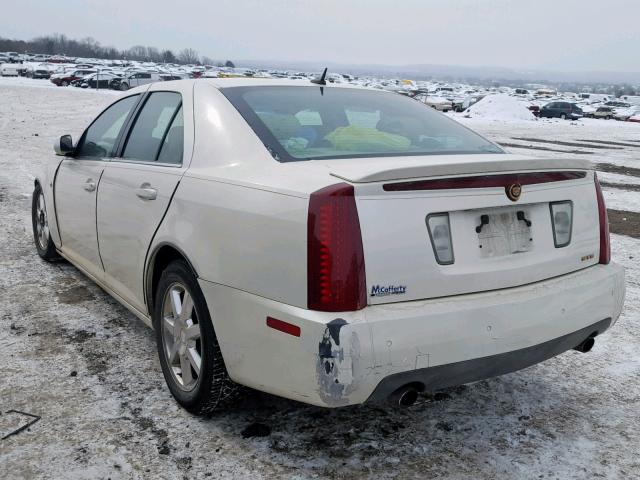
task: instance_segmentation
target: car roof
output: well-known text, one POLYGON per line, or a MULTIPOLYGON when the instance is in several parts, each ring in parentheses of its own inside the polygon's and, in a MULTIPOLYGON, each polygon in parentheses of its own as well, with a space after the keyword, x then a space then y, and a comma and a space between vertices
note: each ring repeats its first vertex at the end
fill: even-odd
MULTIPOLYGON (((261 86, 320 86, 309 81, 278 78, 250 77, 208 78, 193 80, 196 81, 206 81, 219 89, 223 88, 238 87, 261 86)), ((329 82, 323 87, 330 88, 363 88, 356 85, 344 84, 334 84, 329 82)))
MULTIPOLYGON (((275 78, 253 77, 240 77, 212 78, 206 77, 206 78, 174 80, 162 83, 167 89, 174 83, 182 85, 193 84, 197 83, 210 85, 217 89, 221 89, 235 87, 256 86, 260 87, 267 86, 314 87, 320 87, 321 85, 314 84, 309 81, 275 78)), ((383 93, 393 93, 388 91, 368 88, 359 85, 345 84, 346 83, 334 84, 329 82, 321 87, 327 88, 354 89, 372 91, 383 93)), ((130 89, 127 93, 137 93, 144 92, 148 89, 149 84, 130 89)), ((140 72, 130 72, 134 74, 140 72)))

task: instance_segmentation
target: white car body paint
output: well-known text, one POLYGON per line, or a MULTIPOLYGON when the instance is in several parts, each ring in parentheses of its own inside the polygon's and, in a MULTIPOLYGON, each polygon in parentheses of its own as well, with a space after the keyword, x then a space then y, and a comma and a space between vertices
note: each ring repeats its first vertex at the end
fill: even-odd
POLYGON ((72 182, 60 176, 59 163, 83 163, 72 159, 51 163, 37 181, 43 186, 49 212, 51 235, 60 252, 150 325, 149 284, 155 251, 167 244, 183 253, 193 268, 205 297, 230 377, 236 382, 271 393, 317 405, 333 407, 365 402, 386 377, 527 349, 579 331, 605 319, 617 320, 624 300, 624 270, 615 264, 598 265, 599 242, 598 213, 593 175, 587 162, 575 160, 542 160, 506 154, 456 155, 313 161, 277 163, 241 115, 218 89, 225 86, 302 85, 293 81, 250 79, 204 79, 162 83, 126 92, 126 96, 147 91, 173 91, 182 93, 185 111, 184 153, 182 167, 159 166, 111 160, 82 175, 102 175, 97 190, 97 234, 102 263, 90 258, 94 240, 87 229, 71 226, 74 237, 66 238, 64 225, 92 221, 73 217, 73 212, 91 215, 90 195, 82 209, 72 211, 71 203, 81 204, 82 192, 65 192, 72 182), (367 307, 353 312, 321 312, 307 309, 307 219, 310 194, 341 181, 354 185, 365 256, 367 291, 375 285, 404 287, 397 294, 369 297, 367 307), (503 188, 386 192, 382 184, 447 177, 518 172, 546 172, 555 170, 586 171, 584 178, 556 184, 525 185, 518 203, 507 199, 503 188), (531 223, 532 244, 524 254, 479 258, 479 238, 472 233, 481 212, 522 209, 531 223), (437 212, 450 212, 456 263, 445 266, 436 263, 425 224, 426 215, 437 212), (570 246, 554 249, 548 202, 568 199, 573 202, 573 234, 570 246), (150 207, 132 193, 147 177, 158 187, 162 202, 150 207), (285 334, 264 325, 269 316, 301 327, 300 337, 285 334))

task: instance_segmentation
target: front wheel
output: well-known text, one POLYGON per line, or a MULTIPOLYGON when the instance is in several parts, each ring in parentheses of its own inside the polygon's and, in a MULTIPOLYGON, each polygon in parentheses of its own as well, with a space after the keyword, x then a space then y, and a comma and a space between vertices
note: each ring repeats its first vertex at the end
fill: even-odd
POLYGON ((35 245, 39 256, 45 260, 50 261, 58 260, 60 258, 56 250, 50 235, 47 212, 44 194, 39 184, 37 184, 33 192, 32 205, 32 225, 35 245))
POLYGON ((129 88, 128 84, 124 83, 121 83, 119 87, 121 91, 127 91, 129 88))
POLYGON ((239 386, 230 380, 228 375, 206 303, 195 276, 185 261, 173 261, 161 274, 155 298, 153 320, 162 371, 168 386, 175 399, 187 410, 198 415, 205 414, 224 409, 237 397, 239 386))

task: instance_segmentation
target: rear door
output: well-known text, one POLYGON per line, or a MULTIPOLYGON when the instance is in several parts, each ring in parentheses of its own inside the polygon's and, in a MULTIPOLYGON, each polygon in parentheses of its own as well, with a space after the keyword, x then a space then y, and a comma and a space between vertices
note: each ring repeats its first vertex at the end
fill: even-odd
POLYGON ((97 241, 96 228, 96 196, 102 173, 113 154, 127 118, 140 98, 140 95, 132 95, 117 102, 105 110, 85 131, 78 144, 75 157, 63 160, 56 175, 54 189, 57 218, 62 244, 61 251, 68 256, 91 274, 100 277, 102 270, 97 241))
POLYGON ((161 221, 190 158, 190 146, 185 147, 185 130, 192 132, 191 107, 184 94, 178 91, 150 91, 147 96, 120 148, 121 154, 107 166, 103 175, 98 196, 97 219, 97 230, 106 281, 119 295, 139 310, 144 311, 144 267, 149 245, 161 221))

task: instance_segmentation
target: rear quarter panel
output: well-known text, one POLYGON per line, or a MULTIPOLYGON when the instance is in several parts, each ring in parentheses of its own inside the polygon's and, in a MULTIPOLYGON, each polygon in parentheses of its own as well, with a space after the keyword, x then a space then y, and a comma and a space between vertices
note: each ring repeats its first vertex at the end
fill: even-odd
POLYGON ((216 181, 185 176, 178 187, 165 218, 154 239, 154 246, 165 243, 174 245, 185 253, 200 278, 284 303, 302 307, 306 307, 306 222, 308 199, 216 181))

